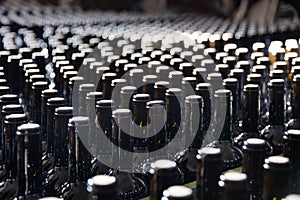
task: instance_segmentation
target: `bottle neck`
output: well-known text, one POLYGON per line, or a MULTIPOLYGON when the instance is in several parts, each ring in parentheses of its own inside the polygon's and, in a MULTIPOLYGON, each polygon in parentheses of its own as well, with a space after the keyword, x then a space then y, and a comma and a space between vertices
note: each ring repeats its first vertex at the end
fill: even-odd
POLYGON ((208 89, 206 90, 196 90, 198 96, 199 94, 203 99, 203 130, 205 131, 209 129, 210 122, 211 116, 211 99, 209 90, 208 89))
POLYGON ((236 122, 237 120, 237 116, 238 100, 238 93, 237 86, 238 82, 237 84, 227 85, 225 85, 225 89, 227 89, 231 91, 232 95, 232 118, 233 122, 236 122))
POLYGON ((151 152, 157 150, 162 146, 166 145, 166 135, 165 137, 166 130, 166 126, 164 125, 165 119, 166 121, 165 108, 163 104, 155 106, 148 107, 148 116, 147 122, 148 120, 147 134, 149 137, 149 151, 151 152))
POLYGON ((16 163, 17 163, 17 144, 15 139, 15 135, 17 130, 17 127, 23 123, 18 123, 12 124, 8 123, 4 123, 3 137, 4 143, 5 163, 5 167, 7 176, 5 177, 9 180, 12 180, 17 178, 17 171, 18 171, 16 163))
POLYGON ((147 101, 143 102, 134 102, 133 105, 133 116, 134 122, 137 126, 142 127, 146 126, 147 124, 147 113, 148 115, 147 111, 146 106, 147 101))
POLYGON ((133 165, 132 162, 132 158, 125 152, 133 152, 134 150, 134 146, 139 143, 136 140, 140 138, 133 138, 135 137, 130 135, 133 131, 132 129, 131 114, 124 116, 114 116, 112 137, 111 139, 117 148, 113 147, 112 151, 113 153, 113 165, 118 167, 116 168, 119 169, 122 167, 122 170, 128 170, 132 169, 133 165), (119 148, 123 150, 119 152, 119 148))
POLYGON ((41 121, 41 98, 42 90, 38 89, 34 89, 33 92, 33 108, 35 109, 32 109, 32 114, 31 112, 32 116, 31 117, 33 118, 35 122, 40 123, 41 121))
POLYGON ((269 120, 270 125, 283 125, 284 123, 284 90, 278 87, 271 87, 269 91, 270 96, 269 115, 269 120))
POLYGON ((18 136, 18 164, 14 164, 18 166, 18 196, 24 196, 27 194, 40 194, 43 189, 42 184, 43 180, 41 176, 42 172, 42 154, 41 149, 42 149, 40 141, 40 137, 39 133, 34 135, 27 136, 21 135, 18 136))
POLYGON ((55 117, 55 121, 54 140, 54 158, 55 166, 59 168, 67 168, 68 166, 68 153, 69 155, 67 143, 68 133, 68 121, 72 116, 69 115, 61 116, 56 115, 55 117))
POLYGON ((215 112, 216 123, 215 125, 216 131, 220 131, 218 128, 220 125, 220 124, 224 124, 223 127, 221 130, 221 136, 220 134, 219 141, 228 141, 232 142, 232 134, 233 136, 232 129, 232 104, 231 95, 226 96, 228 97, 215 97, 215 104, 214 108, 215 112), (226 112, 225 119, 224 123, 222 123, 222 121, 221 116, 222 118, 223 113, 219 113, 223 110, 224 110, 224 105, 226 105, 226 112))
POLYGON ((250 133, 257 133, 258 135, 259 115, 259 95, 258 91, 249 92, 245 91, 244 91, 243 110, 243 132, 250 133))
MULTIPOLYGON (((193 138, 194 138, 192 144, 186 144, 186 147, 190 146, 191 148, 195 149, 199 149, 201 146, 203 139, 203 100, 202 98, 194 102, 187 102, 186 100, 185 111, 185 115, 186 125, 185 132, 184 136, 187 137, 193 138)), ((185 142, 189 142, 189 139, 187 138, 185 142)))
POLYGON ((84 133, 89 129, 88 126, 76 126, 77 131, 76 129, 75 131, 75 126, 69 124, 69 171, 68 169, 69 177, 69 181, 74 184, 77 180, 81 182, 86 182, 91 176, 91 155, 83 143, 78 133, 78 132, 82 131, 84 133))
POLYGON ((101 128, 106 135, 111 135, 112 129, 112 123, 111 119, 112 113, 112 108, 111 106, 105 107, 100 106, 98 107, 97 108, 96 114, 97 116, 97 120, 101 128))
POLYGON ((111 86, 112 80, 109 79, 105 80, 102 79, 102 85, 103 83, 102 88, 103 98, 106 99, 111 99, 113 87, 111 86))
POLYGON ((57 106, 51 106, 47 105, 47 115, 46 119, 47 125, 47 152, 53 155, 54 151, 54 116, 55 108, 59 107, 57 106))
POLYGON ((168 139, 172 139, 174 137, 178 130, 180 126, 181 120, 181 108, 179 100, 177 100, 175 96, 171 96, 173 97, 166 97, 166 103, 167 119, 166 123, 167 137, 168 139))

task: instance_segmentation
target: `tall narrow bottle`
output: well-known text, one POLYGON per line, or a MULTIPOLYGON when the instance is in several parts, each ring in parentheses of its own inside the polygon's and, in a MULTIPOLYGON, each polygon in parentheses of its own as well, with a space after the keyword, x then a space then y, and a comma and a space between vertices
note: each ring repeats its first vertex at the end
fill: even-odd
POLYGON ((64 106, 65 104, 65 99, 61 97, 55 97, 48 99, 47 104, 47 152, 51 155, 55 154, 54 153, 54 131, 55 123, 54 119, 55 109, 61 106, 64 106))
POLYGON ((62 186, 67 180, 68 170, 68 121, 72 116, 73 107, 59 107, 55 109, 54 116, 54 123, 53 136, 52 134, 53 140, 53 148, 54 162, 54 166, 50 168, 47 174, 46 181, 46 191, 48 195, 55 195, 59 196, 61 192, 62 186))
POLYGON ((40 123, 41 121, 41 97, 42 91, 47 89, 49 86, 47 82, 45 81, 40 81, 33 83, 32 88, 32 97, 31 95, 32 103, 32 108, 33 108, 31 113, 30 114, 31 119, 36 123, 40 123))
POLYGON ((40 126, 37 124, 29 123, 27 124, 23 124, 18 127, 17 136, 18 145, 17 146, 18 151, 17 158, 18 162, 17 163, 18 171, 17 176, 18 174, 18 187, 17 198, 20 199, 24 198, 25 199, 34 199, 43 196, 43 187, 42 182, 43 184, 42 163, 42 150, 40 141, 40 126))
POLYGON ((284 80, 282 79, 273 79, 268 83, 269 91, 270 98, 268 99, 270 100, 269 105, 269 125, 264 128, 261 132, 263 138, 264 138, 272 145, 273 149, 273 154, 276 155, 282 153, 283 143, 284 123, 285 115, 284 110, 285 112, 284 106, 285 108, 284 89, 284 80))
POLYGON ((17 177, 18 171, 17 164, 16 166, 17 160, 17 146, 16 135, 17 127, 27 122, 27 118, 25 114, 11 114, 7 116, 6 115, 4 122, 4 129, 3 136, 5 155, 5 162, 6 178, 0 188, 0 195, 1 199, 10 199, 14 197, 16 195, 18 187, 17 177))
POLYGON ((220 148, 222 152, 223 167, 228 170, 234 168, 241 166, 242 160, 243 155, 240 149, 233 145, 232 119, 232 96, 230 90, 217 90, 214 95, 214 118, 215 116, 214 132, 208 133, 215 141, 207 145, 216 148, 220 148), (222 113, 220 113, 224 105, 226 106, 226 111, 224 124, 222 124, 221 119, 222 113))
POLYGON ((195 179, 196 175, 197 167, 197 162, 195 158, 197 154, 197 152, 201 147, 204 136, 203 127, 203 100, 201 96, 195 95, 191 95, 186 97, 185 104, 185 110, 183 130, 185 146, 186 147, 182 153, 183 155, 178 161, 179 165, 183 168, 183 171, 185 176, 184 178, 185 182, 189 182, 195 179))
POLYGON ((235 144, 239 147, 243 147, 243 142, 247 140, 249 138, 259 138, 260 136, 258 126, 259 128, 259 99, 260 95, 259 90, 259 86, 255 84, 247 84, 246 86, 245 84, 243 91, 244 91, 243 100, 243 114, 242 129, 242 133, 234 139, 235 144))
POLYGON ((175 158, 177 153, 182 151, 183 149, 183 139, 184 138, 180 137, 173 138, 182 131, 181 119, 182 115, 181 110, 182 94, 182 90, 178 88, 169 88, 166 92, 166 105, 167 119, 166 124, 167 140, 169 143, 172 139, 173 140, 172 145, 169 145, 168 148, 169 158, 175 158))
POLYGON ((232 126, 233 136, 237 136, 239 131, 239 124, 237 112, 238 110, 238 103, 240 103, 236 100, 238 100, 238 80, 234 78, 228 78, 223 80, 223 84, 225 88, 226 89, 231 91, 232 95, 232 126))
POLYGON ((25 114, 11 114, 7 116, 6 115, 4 122, 4 128, 3 132, 4 136, 3 141, 4 139, 4 148, 6 152, 6 159, 5 164, 6 162, 7 178, 8 180, 12 180, 16 178, 17 176, 17 167, 15 164, 17 161, 17 148, 16 139, 15 141, 16 135, 17 127, 22 124, 27 122, 27 118, 25 114))
MULTIPOLYGON (((128 134, 130 134, 133 132, 132 128, 131 115, 131 111, 128 109, 115 109, 112 114, 113 120, 113 127, 112 138, 114 143, 113 152, 112 159, 113 157, 114 166, 118 166, 117 169, 112 169, 110 174, 115 176, 118 181, 117 185, 118 189, 119 198, 123 199, 142 198, 148 191, 144 181, 133 173, 128 173, 132 171, 132 167, 140 167, 134 165, 138 161, 133 161, 133 156, 129 152, 133 152, 134 148, 134 138, 128 134)), ((138 168, 136 171, 142 169, 138 168)))
POLYGON ((68 200, 74 199, 78 200, 87 198, 88 194, 87 189, 86 191, 88 179, 91 178, 91 156, 85 146, 83 142, 82 134, 89 133, 89 121, 90 121, 88 117, 77 116, 70 119, 68 125, 68 135, 69 139, 68 144, 68 152, 69 150, 68 159, 68 166, 67 170, 68 174, 68 178, 67 182, 63 185, 61 198, 68 200))
POLYGON ((43 145, 43 149, 45 152, 47 145, 46 147, 47 135, 47 105, 48 99, 49 99, 58 95, 58 90, 54 89, 45 89, 47 90, 43 90, 41 96, 41 121, 39 123, 41 124, 42 132, 42 136, 41 136, 43 145))

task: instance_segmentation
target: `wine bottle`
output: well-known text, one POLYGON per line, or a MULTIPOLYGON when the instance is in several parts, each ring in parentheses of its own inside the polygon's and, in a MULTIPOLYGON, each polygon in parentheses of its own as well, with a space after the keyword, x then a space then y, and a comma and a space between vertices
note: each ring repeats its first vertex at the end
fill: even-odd
POLYGON ((225 170, 227 170, 241 166, 242 160, 243 155, 240 149, 233 144, 232 120, 232 96, 230 90, 217 90, 214 95, 214 115, 215 119, 214 123, 214 132, 210 133, 208 132, 214 141, 206 146, 217 148, 220 148, 222 152, 222 156, 223 166, 225 170), (220 111, 225 104, 226 108, 226 112, 224 124, 220 126, 221 122, 221 115, 220 111), (214 138, 215 136, 219 136, 219 138, 214 138))
MULTIPOLYGON (((139 167, 132 164, 134 159, 129 152, 134 152, 134 139, 130 134, 133 132, 131 118, 131 111, 128 109, 115 109, 112 114, 113 120, 113 126, 112 139, 115 146, 112 149, 113 153, 112 158, 113 158, 114 166, 118 166, 117 169, 111 169, 109 174, 115 176, 118 180, 117 184, 118 192, 119 199, 125 199, 140 198, 146 195, 148 191, 145 181, 140 177, 133 173, 129 173, 132 169, 132 167, 139 167), (123 149, 123 151, 119 150, 123 149)), ((140 168, 135 169, 135 171, 142 171, 142 169, 140 168)))
POLYGON ((4 140, 3 146, 5 153, 5 162, 6 178, 0 189, 0 198, 3 199, 10 199, 14 197, 16 195, 18 188, 17 176, 18 170, 16 163, 17 163, 17 146, 16 135, 17 127, 27 122, 27 118, 25 114, 11 114, 7 116, 6 116, 4 120, 3 133, 3 142, 4 140))
POLYGON ((182 115, 181 110, 182 94, 182 90, 178 88, 170 88, 166 90, 166 95, 165 93, 166 99, 165 98, 166 106, 166 110, 167 114, 166 127, 167 142, 173 141, 172 145, 168 145, 168 151, 169 159, 172 159, 178 157, 177 153, 182 151, 183 149, 183 141, 182 134, 179 134, 182 130, 181 119, 182 115), (175 139, 176 134, 178 134, 175 139))
POLYGON ((238 106, 238 100, 237 102, 238 96, 238 80, 234 78, 227 78, 223 80, 223 84, 225 89, 230 90, 232 94, 232 125, 233 137, 238 135, 239 131, 239 122, 237 114, 238 106))
POLYGON ((191 95, 186 97, 185 104, 185 112, 183 124, 184 128, 183 129, 184 139, 186 149, 182 153, 182 157, 177 161, 182 169, 184 173, 184 178, 185 182, 189 182, 194 180, 196 176, 197 167, 197 163, 196 159, 197 152, 201 147, 204 136, 203 127, 203 100, 201 96, 195 95, 191 95), (191 141, 193 143, 188 143, 191 141))
POLYGON ((243 107, 243 115, 242 126, 242 130, 241 134, 234 139, 235 144, 239 147, 242 147, 244 142, 245 141, 249 138, 259 138, 260 136, 259 129, 259 101, 260 95, 259 90, 259 86, 255 84, 248 84, 244 86, 243 107))
POLYGON ((273 154, 278 156, 281 152, 282 154, 283 141, 284 123, 285 115, 284 110, 285 112, 284 105, 285 107, 284 100, 284 80, 282 79, 272 79, 268 84, 270 97, 269 98, 270 102, 269 103, 269 125, 264 128, 261 132, 261 136, 264 138, 272 145, 273 149, 273 154))
MULTIPOLYGON (((68 146, 67 148, 68 140, 68 121, 72 116, 73 107, 56 107, 54 114, 54 127, 52 135, 53 139, 53 154, 54 160, 53 167, 51 167, 47 173, 45 188, 47 194, 49 195, 60 196, 63 185, 67 180, 68 176, 68 146)), ((49 99, 53 100, 54 98, 49 99)), ((50 102, 52 101, 48 101, 48 103, 50 102)))
POLYGON ((61 196, 64 199, 69 200, 73 199, 77 200, 82 199, 86 199, 88 195, 87 187, 89 178, 91 178, 91 156, 86 148, 82 138, 80 134, 89 133, 89 117, 77 116, 70 119, 68 125, 68 135, 69 139, 68 144, 68 156, 67 181, 62 185, 61 192, 61 196))

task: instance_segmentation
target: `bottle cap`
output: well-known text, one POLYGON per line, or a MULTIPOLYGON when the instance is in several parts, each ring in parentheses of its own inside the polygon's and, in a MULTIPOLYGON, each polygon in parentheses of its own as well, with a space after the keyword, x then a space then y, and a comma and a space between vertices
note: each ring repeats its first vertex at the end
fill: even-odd
POLYGON ((18 132, 17 130, 17 135, 34 135, 39 134, 40 129, 40 125, 39 124, 31 123, 26 123, 28 124, 23 124, 17 127, 18 132))
POLYGON ((167 190, 166 189, 163 193, 164 196, 168 198, 168 197, 171 198, 176 198, 174 199, 178 198, 180 199, 181 198, 192 198, 192 193, 193 195, 192 189, 188 188, 184 186, 173 186, 169 187, 167 190))

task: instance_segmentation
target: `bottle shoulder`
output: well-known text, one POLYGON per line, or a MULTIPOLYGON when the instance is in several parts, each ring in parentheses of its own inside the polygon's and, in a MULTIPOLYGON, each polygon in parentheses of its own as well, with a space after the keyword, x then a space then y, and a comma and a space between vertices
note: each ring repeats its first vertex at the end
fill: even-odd
POLYGON ((232 143, 233 142, 225 141, 215 141, 206 146, 216 148, 220 148, 222 153, 222 157, 224 170, 229 170, 235 168, 240 167, 242 163, 243 153, 240 148, 239 148, 232 143))

